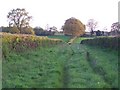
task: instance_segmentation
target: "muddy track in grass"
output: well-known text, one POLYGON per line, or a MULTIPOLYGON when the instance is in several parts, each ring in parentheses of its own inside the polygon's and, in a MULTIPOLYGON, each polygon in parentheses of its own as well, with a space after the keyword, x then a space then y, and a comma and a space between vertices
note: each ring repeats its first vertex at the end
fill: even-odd
MULTIPOLYGON (((68 66, 69 62, 69 61, 75 54, 84 53, 86 52, 89 50, 82 45, 78 44, 74 45, 73 43, 71 44, 70 42, 69 46, 68 43, 66 48, 68 48, 68 46, 71 48, 71 55, 69 51, 65 52, 70 54, 67 55, 69 56, 65 61, 63 67, 63 77, 62 86, 63 84, 62 88, 68 88, 69 86, 69 82, 71 81, 70 72, 69 73, 70 69, 68 66)), ((101 81, 102 80, 109 86, 111 87, 109 88, 113 88, 110 86, 112 86, 112 82, 110 82, 109 78, 106 77, 107 72, 103 70, 105 69, 101 66, 99 65, 98 65, 96 61, 98 61, 94 59, 94 55, 92 59, 91 56, 92 55, 88 55, 92 52, 88 52, 88 53, 86 53, 86 59, 88 62, 90 66, 97 75, 101 77, 101 81)))
POLYGON ((68 84, 70 79, 69 73, 69 69, 68 64, 69 61, 72 57, 74 53, 74 52, 71 47, 72 46, 68 44, 70 43, 66 43, 60 46, 60 51, 63 50, 62 54, 65 55, 63 54, 67 54, 67 57, 63 64, 62 76, 62 80, 61 84, 62 82, 62 87, 60 88, 68 88, 68 84))
MULTIPOLYGON (((66 49, 66 53, 68 54, 68 57, 65 61, 63 66, 63 70, 62 74, 63 72, 62 78, 63 76, 62 84, 62 88, 68 88, 68 84, 70 79, 69 74, 69 69, 67 65, 69 60, 70 60, 72 56, 70 52, 71 51, 67 51, 66 49)), ((68 46, 66 47, 64 48, 70 48, 70 46, 66 44, 68 46)))
POLYGON ((107 74, 104 70, 103 67, 102 67, 96 64, 98 63, 95 61, 98 61, 91 57, 91 56, 90 52, 86 52, 86 58, 90 66, 96 74, 100 75, 101 77, 104 81, 105 82, 111 86, 112 86, 112 83, 108 81, 110 80, 106 77, 106 75, 107 74))
MULTIPOLYGON (((63 84, 62 88, 68 88, 69 78, 70 78, 69 75, 69 68, 67 66, 68 60, 66 60, 64 64, 63 71, 63 84)), ((70 56, 70 58, 71 58, 71 57, 70 56)))
POLYGON ((67 51, 69 58, 68 56, 67 60, 65 60, 63 67, 63 84, 62 88, 68 88, 70 86, 68 86, 70 78, 69 74, 70 72, 69 71, 70 67, 69 69, 68 64, 70 60, 76 53, 72 47, 71 43, 70 45, 67 45, 67 48, 70 48, 71 51, 67 51), (71 52, 71 53, 70 54, 70 52, 71 52))

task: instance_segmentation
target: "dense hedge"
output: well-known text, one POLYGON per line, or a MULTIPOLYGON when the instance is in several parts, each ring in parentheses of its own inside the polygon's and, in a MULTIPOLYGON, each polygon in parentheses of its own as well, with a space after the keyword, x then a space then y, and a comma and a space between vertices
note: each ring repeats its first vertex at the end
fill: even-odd
POLYGON ((3 56, 7 56, 9 53, 14 51, 17 52, 24 52, 30 50, 37 49, 43 47, 48 47, 56 45, 62 42, 62 40, 58 39, 51 39, 47 37, 40 37, 33 35, 18 34, 12 34, 4 33, 0 33, 0 36, 2 36, 2 48, 3 56))
POLYGON ((120 37, 98 37, 100 38, 89 39, 83 40, 82 39, 81 44, 85 44, 94 46, 98 46, 106 48, 110 48, 116 50, 120 49, 118 48, 120 41, 120 37))

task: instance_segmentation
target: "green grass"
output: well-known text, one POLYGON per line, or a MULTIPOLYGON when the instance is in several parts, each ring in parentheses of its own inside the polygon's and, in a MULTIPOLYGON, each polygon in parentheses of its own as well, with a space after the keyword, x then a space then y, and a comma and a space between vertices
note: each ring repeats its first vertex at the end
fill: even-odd
POLYGON ((96 47, 88 46, 83 46, 85 47, 87 51, 91 53, 92 60, 96 61, 97 66, 98 66, 102 67, 105 72, 106 72, 105 76, 104 76, 108 83, 113 87, 118 87, 118 55, 117 51, 115 51, 108 49, 96 47))
POLYGON ((65 87, 68 88, 103 88, 118 87, 118 63, 117 52, 112 50, 110 51, 107 49, 102 49, 97 47, 93 47, 85 45, 80 45, 78 42, 82 41, 80 40, 86 38, 79 38, 79 40, 76 39, 76 43, 70 44, 72 45, 62 44, 53 47, 36 49, 37 50, 31 51, 29 53, 29 51, 17 54, 14 52, 9 54, 9 55, 5 60, 5 58, 2 60, 3 64, 3 87, 12 88, 61 88, 65 87), (106 73, 105 77, 109 81, 105 81, 102 77, 102 76, 95 72, 93 67, 91 66, 90 65, 86 58, 86 52, 90 52, 91 57, 96 60, 97 64, 97 65, 102 67, 106 73))
MULTIPOLYGON (((62 85, 61 80, 62 82, 61 75, 62 69, 61 65, 62 63, 58 58, 58 54, 57 56, 55 51, 54 53, 54 49, 50 48, 52 49, 46 49, 42 50, 42 49, 39 51, 29 52, 17 55, 18 54, 12 53, 11 53, 7 59, 8 60, 3 60, 3 87, 14 88, 27 87, 25 88, 30 87, 61 87, 62 85)), ((65 58, 64 56, 63 60, 65 58)))
POLYGON ((67 65, 69 72, 69 80, 68 87, 73 88, 89 88, 87 87, 92 88, 96 88, 111 87, 105 82, 104 82, 102 78, 98 75, 94 73, 94 72, 90 67, 85 57, 85 53, 81 53, 79 54, 80 53, 76 54, 70 59, 69 60, 67 65))
POLYGON ((59 35, 55 35, 53 36, 48 36, 48 38, 54 38, 61 39, 66 42, 68 42, 69 41, 71 37, 69 36, 59 35))
POLYGON ((79 43, 83 40, 88 39, 93 39, 93 37, 78 37, 80 38, 76 38, 74 41, 74 43, 79 43))
POLYGON ((63 50, 64 51, 59 52, 62 47, 58 47, 60 48, 45 48, 43 49, 30 52, 22 53, 19 54, 13 53, 10 54, 7 59, 3 59, 3 87, 12 88, 31 88, 47 88, 51 87, 53 88, 58 87, 62 87, 63 77, 62 78, 63 67, 63 63, 66 58, 68 58, 68 54, 63 50), (64 53, 64 57, 60 55, 62 54, 60 53, 64 53))
MULTIPOLYGON (((86 53, 87 52, 91 53, 90 54, 91 60, 91 62, 96 62, 96 67, 94 68, 93 66, 90 68, 97 69, 95 68, 101 67, 102 67, 102 68, 105 73, 105 75, 103 76, 107 83, 109 83, 111 87, 118 87, 118 51, 113 50, 108 48, 101 48, 97 46, 91 46, 85 45, 81 45, 81 50, 84 49, 86 53)), ((99 72, 100 71, 96 72, 99 73, 99 72)), ((79 39, 78 40, 79 42, 79 39)))

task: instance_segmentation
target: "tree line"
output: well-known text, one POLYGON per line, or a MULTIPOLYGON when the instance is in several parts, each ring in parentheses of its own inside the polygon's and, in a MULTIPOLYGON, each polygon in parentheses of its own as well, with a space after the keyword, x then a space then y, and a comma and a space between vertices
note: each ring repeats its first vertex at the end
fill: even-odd
POLYGON ((2 28, 2 32, 5 32, 14 34, 30 34, 39 36, 43 36, 54 35, 55 34, 55 30, 54 32, 53 29, 50 28, 49 30, 46 30, 40 27, 36 27, 34 28, 30 27, 28 28, 24 28, 21 33, 19 31, 17 28, 18 27, 12 26, 14 27, 0 27, 2 28))
MULTIPOLYGON (((7 17, 9 21, 8 20, 9 26, 7 27, 2 27, 2 31, 5 32, 13 33, 22 34, 28 34, 43 35, 43 36, 46 35, 54 35, 54 34, 57 30, 58 29, 54 26, 49 28, 49 30, 44 30, 43 28, 39 27, 32 28, 29 23, 30 23, 30 21, 32 18, 26 10, 22 8, 23 9, 18 8, 17 9, 13 9, 9 12, 8 13, 7 17)), ((81 22, 80 20, 73 17, 72 17, 68 19, 67 19, 64 24, 61 28, 62 29, 64 34, 66 35, 77 36, 83 36, 85 33, 86 27, 88 27, 90 31, 91 37, 94 33, 94 29, 95 30, 98 24, 98 22, 93 19, 89 19, 86 25, 81 22)), ((120 34, 120 23, 118 22, 116 22, 112 24, 111 27, 111 32, 113 32, 115 34, 120 34)), ((99 29, 97 32, 96 30, 96 35, 100 36, 101 31, 100 33, 99 29)))

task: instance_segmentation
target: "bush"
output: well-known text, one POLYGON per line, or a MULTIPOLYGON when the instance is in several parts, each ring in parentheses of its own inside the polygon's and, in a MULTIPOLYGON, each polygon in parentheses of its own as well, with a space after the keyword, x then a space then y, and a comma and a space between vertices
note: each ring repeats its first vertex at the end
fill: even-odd
POLYGON ((33 29, 35 33, 35 35, 39 35, 37 36, 41 35, 42 32, 44 32, 43 28, 39 27, 37 27, 33 29))

